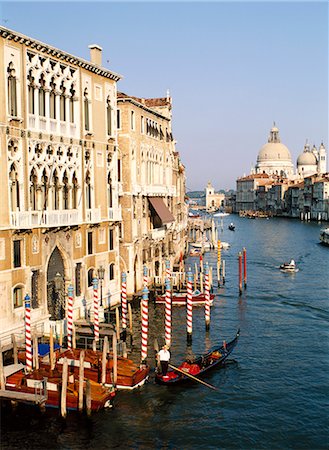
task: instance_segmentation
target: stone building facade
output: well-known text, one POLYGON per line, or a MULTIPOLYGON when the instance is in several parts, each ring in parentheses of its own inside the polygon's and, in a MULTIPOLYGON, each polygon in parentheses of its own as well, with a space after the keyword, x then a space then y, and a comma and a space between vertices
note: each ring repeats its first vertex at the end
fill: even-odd
POLYGON ((156 277, 164 278, 166 259, 170 262, 171 269, 185 249, 186 243, 187 209, 185 202, 185 169, 175 148, 175 143, 172 133, 172 101, 170 97, 147 99, 139 98, 122 93, 118 93, 117 101, 118 105, 118 139, 119 143, 123 185, 120 200, 123 215, 122 232, 120 241, 121 269, 127 273, 127 293, 138 292, 142 287, 142 275, 144 265, 148 268, 149 281, 153 282, 156 277))
POLYGON ((50 326, 56 327, 65 317, 67 291, 69 284, 74 287, 74 319, 92 314, 93 278, 99 273, 97 269, 104 269, 101 292, 103 307, 120 300, 120 286, 119 227, 122 218, 119 200, 120 182, 118 178, 118 151, 116 129, 117 91, 116 84, 120 79, 119 75, 102 67, 100 46, 90 46, 91 61, 84 60, 16 32, 0 27, 0 193, 0 339, 3 344, 8 335, 24 330, 24 296, 30 294, 32 309, 32 328, 46 333, 50 326))

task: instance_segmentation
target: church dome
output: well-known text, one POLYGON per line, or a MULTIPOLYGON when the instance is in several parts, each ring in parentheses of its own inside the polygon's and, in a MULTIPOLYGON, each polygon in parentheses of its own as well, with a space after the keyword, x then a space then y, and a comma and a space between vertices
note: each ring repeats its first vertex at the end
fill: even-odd
POLYGON ((299 156, 297 160, 297 164, 298 166, 303 165, 316 165, 317 163, 316 157, 315 156, 312 152, 308 151, 304 152, 300 155, 299 156))
POLYGON ((279 131, 275 125, 275 123, 270 132, 270 135, 268 139, 268 143, 263 146, 260 150, 258 154, 257 161, 259 163, 263 162, 276 161, 280 161, 282 160, 291 162, 291 157, 290 152, 285 145, 281 143, 279 135, 279 131))

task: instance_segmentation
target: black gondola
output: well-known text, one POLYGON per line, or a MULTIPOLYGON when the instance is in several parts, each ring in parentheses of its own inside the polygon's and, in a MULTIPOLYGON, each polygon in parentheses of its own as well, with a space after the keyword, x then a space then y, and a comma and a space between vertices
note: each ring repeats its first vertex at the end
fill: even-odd
POLYGON ((240 328, 236 334, 235 338, 233 340, 226 344, 214 346, 210 351, 192 361, 185 361, 177 368, 181 371, 170 370, 168 371, 166 376, 164 376, 160 373, 156 373, 155 380, 157 383, 168 386, 177 384, 191 380, 191 378, 187 375, 185 375, 180 371, 186 372, 194 377, 198 377, 213 368, 223 365, 223 364, 233 350, 237 343, 240 333, 240 328))
POLYGON ((235 226, 232 222, 228 227, 229 230, 234 231, 235 231, 235 226))

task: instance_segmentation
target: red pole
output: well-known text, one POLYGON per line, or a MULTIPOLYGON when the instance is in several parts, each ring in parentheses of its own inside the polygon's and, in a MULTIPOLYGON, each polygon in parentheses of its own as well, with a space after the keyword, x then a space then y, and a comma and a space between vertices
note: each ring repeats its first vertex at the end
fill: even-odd
POLYGON ((243 248, 243 255, 244 271, 244 287, 246 290, 247 284, 247 259, 246 248, 243 248))
POLYGON ((239 264, 239 293, 241 296, 242 292, 242 254, 240 251, 238 256, 239 264))

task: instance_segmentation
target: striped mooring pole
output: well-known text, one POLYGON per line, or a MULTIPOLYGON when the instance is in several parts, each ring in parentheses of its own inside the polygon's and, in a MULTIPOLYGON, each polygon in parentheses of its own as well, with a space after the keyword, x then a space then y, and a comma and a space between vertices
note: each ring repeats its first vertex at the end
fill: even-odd
MULTIPOLYGON (((31 331, 31 310, 30 297, 27 293, 24 299, 25 303, 25 335, 26 357, 26 363, 27 371, 30 372, 32 371, 32 352, 31 331)), ((38 348, 34 351, 38 353, 38 348)))
POLYGON ((122 316, 122 320, 123 338, 124 342, 126 339, 127 317, 127 291, 126 286, 127 276, 125 272, 122 272, 121 277, 121 298, 122 316))
POLYGON ((165 261, 166 269, 166 279, 171 280, 171 274, 170 265, 170 261, 168 260, 165 261))
POLYGON ((220 286, 220 278, 221 260, 221 242, 222 241, 218 240, 217 245, 217 270, 218 286, 220 286))
POLYGON ((166 279, 166 286, 165 307, 165 342, 168 347, 172 346, 171 345, 171 285, 170 280, 166 279))
POLYGON ((141 347, 141 360, 142 364, 146 362, 148 345, 148 295, 149 291, 148 290, 145 286, 142 292, 142 303, 141 301, 142 309, 142 326, 141 347))
POLYGON ((99 310, 98 293, 98 279, 94 277, 93 282, 93 297, 94 303, 93 301, 94 311, 94 332, 95 342, 99 341, 99 313, 98 308, 99 310))
POLYGON ((68 288, 68 299, 67 320, 67 341, 68 349, 72 349, 72 339, 73 319, 73 293, 74 289, 72 285, 71 284, 68 288))
POLYGON ((208 331, 210 327, 210 295, 209 276, 209 268, 208 263, 206 263, 205 268, 205 323, 206 331, 208 331))
POLYGON ((241 297, 242 293, 242 254, 243 253, 239 252, 238 257, 239 274, 239 294, 241 297))
POLYGON ((144 287, 148 288, 148 269, 146 265, 144 265, 143 268, 143 283, 144 287))
POLYGON ((192 317, 193 313, 192 296, 192 283, 193 277, 190 267, 187 274, 187 327, 187 341, 189 345, 192 341, 192 317))

